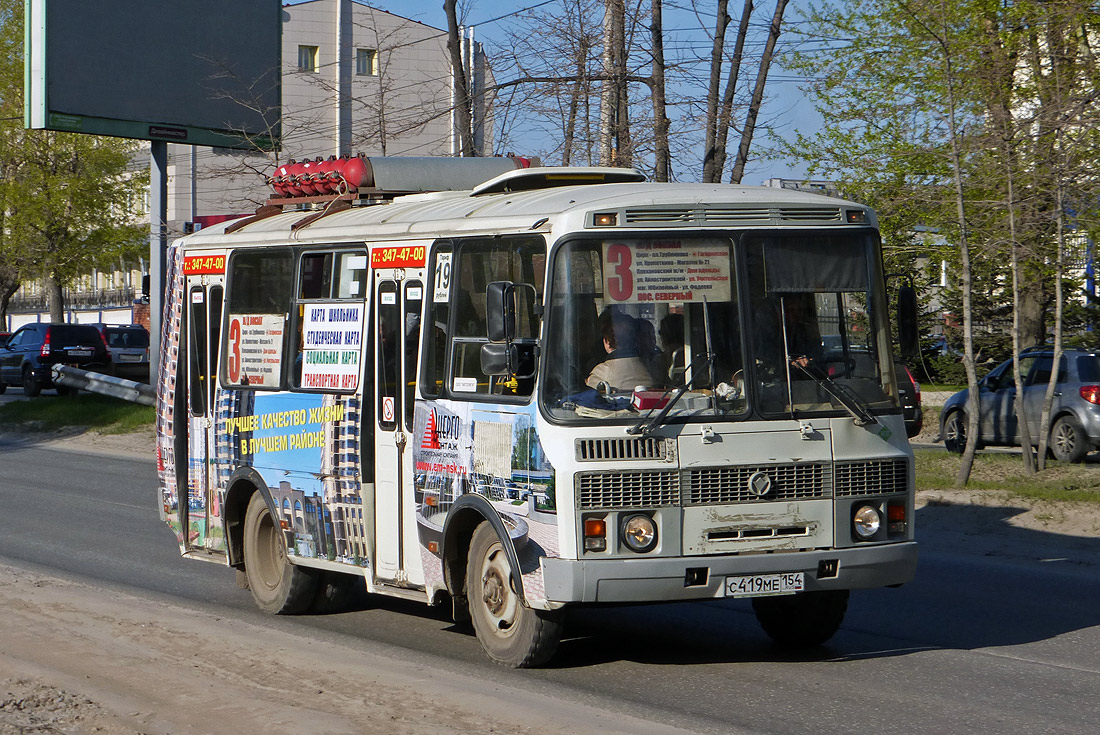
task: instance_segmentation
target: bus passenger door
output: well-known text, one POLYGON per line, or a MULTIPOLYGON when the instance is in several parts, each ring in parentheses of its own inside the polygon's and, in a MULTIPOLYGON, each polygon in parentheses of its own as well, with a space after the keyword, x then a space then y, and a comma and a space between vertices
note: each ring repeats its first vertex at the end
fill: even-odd
POLYGON ((406 270, 377 270, 374 296, 375 362, 375 574, 377 578, 402 583, 419 583, 421 563, 413 551, 416 547, 415 511, 412 489, 412 427, 423 288, 420 278, 405 278, 406 270))
POLYGON ((187 298, 187 321, 188 429, 187 498, 180 498, 180 522, 185 531, 186 548, 224 549, 217 492, 218 487, 214 457, 214 443, 216 439, 215 395, 223 297, 221 278, 209 276, 188 279, 187 298))

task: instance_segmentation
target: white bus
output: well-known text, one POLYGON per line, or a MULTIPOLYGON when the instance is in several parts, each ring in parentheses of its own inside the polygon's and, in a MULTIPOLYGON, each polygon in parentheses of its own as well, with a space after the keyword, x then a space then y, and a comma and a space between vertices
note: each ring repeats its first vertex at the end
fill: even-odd
POLYGON ((749 597, 763 629, 782 646, 813 646, 839 629, 852 589, 901 585, 915 574, 914 471, 899 402, 880 243, 874 212, 856 203, 794 191, 739 186, 647 183, 637 171, 600 168, 517 168, 511 159, 435 162, 373 159, 389 180, 335 197, 275 198, 251 217, 205 229, 176 241, 170 248, 158 393, 158 461, 163 520, 175 531, 184 556, 232 565, 263 611, 299 613, 356 584, 373 593, 453 605, 455 620, 469 620, 489 657, 510 666, 538 666, 553 655, 568 606, 749 597))

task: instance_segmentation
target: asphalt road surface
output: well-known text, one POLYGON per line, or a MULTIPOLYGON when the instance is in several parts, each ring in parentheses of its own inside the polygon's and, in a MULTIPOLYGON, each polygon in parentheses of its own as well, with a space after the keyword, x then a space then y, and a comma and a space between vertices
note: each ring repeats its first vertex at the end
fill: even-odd
POLYGON ((176 601, 192 608, 331 640, 354 639, 357 645, 436 669, 484 678, 487 690, 501 680, 560 699, 706 733, 751 732, 790 735, 832 733, 1097 733, 1100 714, 1100 540, 1085 539, 1066 544, 1051 534, 1005 527, 1005 508, 964 509, 939 506, 921 509, 917 519, 922 555, 917 580, 901 589, 854 592, 844 627, 826 647, 798 655, 778 652, 760 630, 747 602, 731 601, 576 611, 569 619, 567 637, 549 669, 509 672, 488 663, 472 633, 451 623, 446 610, 386 599, 364 599, 347 613, 271 618, 256 611, 247 592, 237 589, 231 569, 179 559, 173 535, 157 519, 153 462, 44 449, 31 443, 0 439, 0 561, 139 595, 176 601), (970 534, 975 519, 1001 530, 995 540, 970 534))

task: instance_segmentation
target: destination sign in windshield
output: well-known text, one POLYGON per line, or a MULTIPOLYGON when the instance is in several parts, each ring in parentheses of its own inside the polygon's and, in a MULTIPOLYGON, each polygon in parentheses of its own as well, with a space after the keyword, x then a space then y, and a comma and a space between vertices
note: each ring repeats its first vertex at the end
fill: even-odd
POLYGON ((603 249, 604 293, 609 300, 620 303, 668 303, 729 301, 731 296, 730 253, 728 243, 721 240, 693 240, 686 242, 674 239, 656 240, 607 242, 603 249))

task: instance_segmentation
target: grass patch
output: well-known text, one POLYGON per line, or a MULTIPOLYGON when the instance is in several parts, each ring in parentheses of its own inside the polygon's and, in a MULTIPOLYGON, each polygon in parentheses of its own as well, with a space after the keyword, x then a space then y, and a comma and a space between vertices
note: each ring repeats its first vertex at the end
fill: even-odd
MULTIPOLYGON (((1048 460, 1045 471, 1031 475, 1025 474, 1022 456, 1013 454, 979 454, 976 457, 966 489, 1006 492, 1014 496, 1040 500, 1086 502, 1100 504, 1100 476, 1094 463, 1071 464, 1048 460)), ((962 458, 939 449, 915 449, 916 487, 920 490, 958 490, 955 480, 962 458)))
POLYGON ((73 427, 85 427, 104 434, 124 434, 146 429, 152 429, 155 416, 154 408, 107 396, 87 393, 74 396, 43 396, 23 401, 14 401, 0 406, 0 426, 18 428, 24 431, 37 431, 44 432, 73 427))

